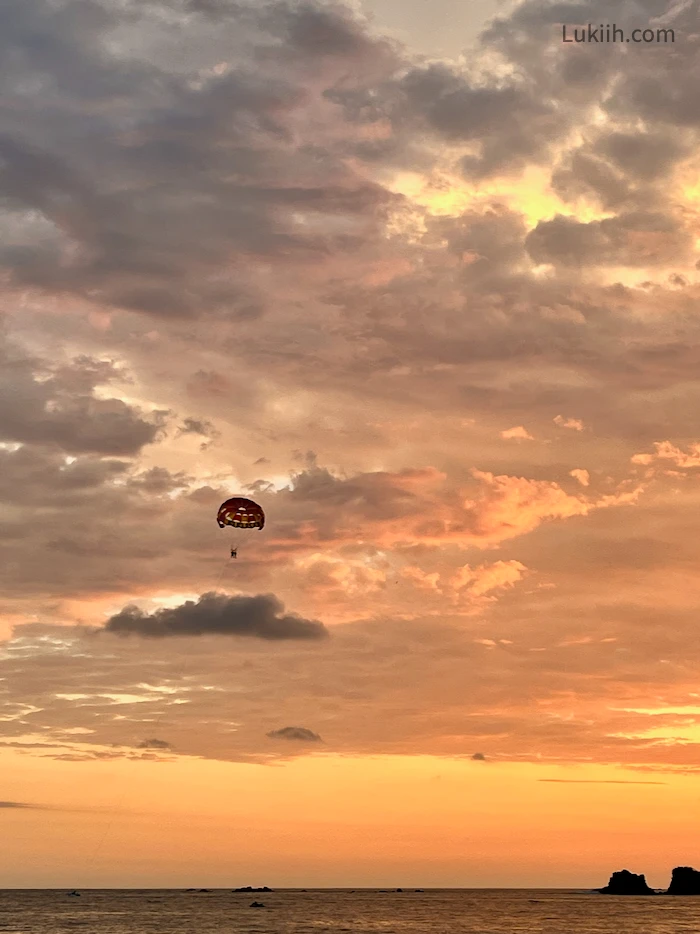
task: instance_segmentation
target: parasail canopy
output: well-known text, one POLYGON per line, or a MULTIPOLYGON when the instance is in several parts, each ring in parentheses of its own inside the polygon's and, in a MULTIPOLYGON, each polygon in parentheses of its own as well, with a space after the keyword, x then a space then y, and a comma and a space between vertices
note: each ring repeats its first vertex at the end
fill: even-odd
POLYGON ((225 501, 219 508, 217 516, 218 527, 223 528, 228 525, 237 528, 251 529, 256 528, 262 530, 265 522, 265 516, 262 508, 250 499, 239 497, 235 497, 225 501))

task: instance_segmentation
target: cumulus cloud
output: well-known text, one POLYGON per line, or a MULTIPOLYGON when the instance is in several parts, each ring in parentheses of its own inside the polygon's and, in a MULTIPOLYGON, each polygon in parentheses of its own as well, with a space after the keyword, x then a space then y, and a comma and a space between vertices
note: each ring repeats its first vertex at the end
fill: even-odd
POLYGON ((161 609, 149 614, 132 605, 113 615, 99 631, 123 636, 139 636, 149 638, 158 638, 212 635, 249 637, 267 640, 310 639, 325 638, 329 634, 323 624, 291 614, 284 614, 284 605, 272 593, 253 596, 229 596, 212 592, 203 594, 196 602, 189 600, 177 607, 161 609))
POLYGON ((631 460, 633 464, 648 466, 656 462, 668 461, 676 467, 683 469, 695 468, 700 466, 700 443, 689 444, 688 452, 683 451, 669 441, 654 442, 655 453, 639 453, 632 456, 631 460))
POLYGON ((172 749, 172 744, 167 741, 156 738, 144 740, 138 743, 136 748, 143 749, 155 749, 168 750, 172 749))
POLYGON ((168 414, 167 410, 155 411, 147 415, 137 406, 131 405, 116 397, 102 398, 95 395, 95 389, 112 381, 120 374, 111 361, 100 360, 86 355, 77 356, 64 366, 30 357, 10 342, 4 343, 0 334, 0 439, 13 442, 57 445, 70 454, 80 453, 119 456, 134 455, 160 436, 168 414))
POLYGON ((205 419, 199 419, 188 417, 178 429, 178 435, 195 435, 202 436, 209 439, 216 439, 220 437, 220 433, 211 422, 205 419))
POLYGON ((482 486, 479 498, 464 500, 464 516, 460 524, 465 536, 475 542, 481 542, 485 545, 501 542, 533 530, 545 521, 586 515, 595 509, 635 503, 639 490, 605 496, 595 501, 567 494, 557 483, 510 476, 494 476, 491 472, 475 470, 474 475, 482 486))
POLYGON ((486 761, 486 757, 483 753, 479 752, 475 752, 471 757, 472 760, 477 761, 486 761))
POLYGON ((561 415, 557 415, 553 420, 558 426, 576 431, 584 431, 584 426, 582 420, 573 418, 567 418, 561 415))
POLYGON ((401 569, 401 577, 411 582, 413 586, 422 591, 427 592, 441 593, 442 589, 440 585, 440 572, 435 572, 429 573, 421 568, 413 566, 409 566, 401 569))
POLYGON ((308 743, 323 742, 320 735, 304 727, 290 726, 271 731, 266 734, 270 739, 281 739, 290 741, 308 743))
POLYGON ((465 565, 459 569, 450 582, 455 592, 467 591, 470 596, 477 597, 482 597, 495 590, 512 587, 521 580, 527 569, 522 563, 516 560, 499 561, 489 565, 485 565, 475 568, 465 565))
POLYGON ((392 197, 382 188, 352 171, 334 150, 332 133, 316 147, 294 144, 294 123, 309 105, 308 82, 367 68, 374 55, 392 57, 387 43, 371 40, 342 6, 271 4, 258 9, 253 4, 127 4, 119 9, 95 0, 54 7, 43 0, 30 5, 12 1, 4 21, 3 44, 16 50, 7 77, 7 93, 17 106, 34 99, 26 121, 6 120, 0 150, 5 167, 3 191, 15 216, 17 233, 3 245, 0 261, 17 285, 49 289, 160 318, 187 319, 206 306, 211 313, 241 321, 252 320, 264 311, 255 295, 242 284, 246 254, 319 259, 329 251, 351 249, 373 226, 392 197), (117 94, 130 118, 125 124, 114 110, 91 108, 91 102, 108 99, 117 94), (49 75, 54 92, 42 99, 40 91, 27 90, 40 75, 49 75), (47 52, 38 64, 32 44, 40 41, 47 52), (162 14, 168 8, 168 41, 164 39, 162 14), (129 70, 124 69, 124 47, 129 47, 129 70), (239 262, 241 275, 223 267, 239 262), (263 72, 255 67, 262 57, 268 62, 263 72), (185 195, 172 196, 173 184, 185 195))
POLYGON ((534 437, 522 426, 517 426, 510 429, 505 430, 501 432, 501 437, 507 440, 510 439, 534 440, 534 437))
POLYGON ((582 486, 587 487, 590 485, 590 475, 588 471, 584 469, 579 468, 575 468, 569 472, 569 475, 578 481, 582 486))
POLYGON ((342 558, 315 552, 298 559, 297 566, 301 572, 305 573, 306 586, 317 596, 343 596, 349 599, 357 597, 365 597, 380 590, 386 585, 387 571, 382 565, 386 562, 371 562, 355 558, 342 558))

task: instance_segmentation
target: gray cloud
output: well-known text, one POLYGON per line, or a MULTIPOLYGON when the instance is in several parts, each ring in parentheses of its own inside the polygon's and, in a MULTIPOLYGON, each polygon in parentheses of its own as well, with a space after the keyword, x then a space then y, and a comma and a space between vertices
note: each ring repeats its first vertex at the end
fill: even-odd
POLYGON ((477 752, 471 756, 471 759, 477 761, 486 761, 486 757, 483 753, 477 752))
POLYGON ((331 137, 316 146, 294 143, 294 115, 308 103, 309 67, 328 68, 328 48, 335 49, 331 70, 366 67, 372 52, 387 45, 369 39, 346 10, 314 3, 231 4, 123 4, 118 10, 106 3, 70 1, 57 8, 46 0, 12 1, 5 14, 3 40, 8 50, 4 85, 11 105, 0 127, 0 155, 4 168, 0 192, 13 213, 12 234, 0 249, 0 261, 17 285, 80 295, 88 300, 165 318, 186 319, 202 311, 238 322, 253 319, 264 310, 244 282, 248 255, 311 260, 358 247, 380 220, 392 197, 380 186, 350 171, 331 137), (170 15, 165 36, 159 12, 170 15), (118 108, 93 106, 119 99, 118 108), (47 80, 53 92, 42 94, 47 80), (13 118, 21 109, 26 119, 13 118))
POLYGON ((0 809, 41 809, 41 805, 39 805, 28 803, 12 801, 0 801, 0 809))
POLYGON ((566 266, 583 267, 593 264, 601 266, 610 265, 636 266, 648 268, 658 264, 667 264, 689 260, 692 243, 691 233, 670 215, 641 211, 586 223, 560 215, 550 221, 540 221, 526 239, 526 248, 536 263, 560 263, 566 266))
POLYGON ((306 728, 302 727, 289 726, 268 732, 266 736, 272 739, 280 739, 301 742, 322 742, 320 735, 306 728))
POLYGON ((219 435, 212 423, 205 419, 185 418, 183 424, 179 427, 178 432, 180 435, 187 434, 192 434, 201 435, 207 437, 215 437, 219 435))
POLYGON ((145 613, 136 606, 128 606, 108 620, 102 631, 123 636, 133 635, 154 638, 211 635, 243 636, 269 640, 306 639, 320 639, 329 635, 322 623, 290 614, 283 615, 284 605, 272 594, 230 597, 222 594, 205 593, 196 602, 188 601, 176 608, 158 610, 151 614, 145 613))
POLYGON ((0 438, 14 442, 57 445, 69 453, 91 453, 116 456, 134 455, 144 446, 157 440, 165 423, 167 412, 158 410, 147 418, 139 409, 116 398, 108 399, 95 397, 94 389, 115 379, 119 374, 113 364, 83 355, 76 357, 65 367, 32 358, 10 343, 3 341, 0 345, 0 438))
POLYGON ((136 748, 143 749, 154 749, 169 750, 173 748, 170 742, 156 738, 144 740, 138 743, 136 748))

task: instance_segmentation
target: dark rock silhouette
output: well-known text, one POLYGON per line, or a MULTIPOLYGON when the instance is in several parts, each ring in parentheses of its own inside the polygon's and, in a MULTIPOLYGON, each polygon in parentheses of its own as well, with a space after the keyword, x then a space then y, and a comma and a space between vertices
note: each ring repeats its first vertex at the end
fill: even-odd
POLYGON ((204 892, 207 893, 211 891, 207 889, 200 889, 197 891, 202 892, 204 892))
POLYGON ((231 890, 234 892, 243 892, 247 893, 264 892, 270 892, 272 891, 268 886, 258 887, 247 886, 238 888, 231 890))
POLYGON ((635 874, 625 869, 621 871, 615 872, 611 875, 608 885, 598 890, 601 894, 622 895, 653 895, 657 893, 647 885, 644 874, 635 874))
POLYGON ((398 888, 397 887, 396 892, 403 892, 403 889, 402 888, 398 888))
POLYGON ((667 890, 666 894, 671 895, 700 895, 700 872, 687 866, 673 868, 671 882, 667 890))
POLYGON ((251 903, 250 907, 253 908, 264 908, 265 906, 264 904, 256 901, 255 901, 251 903))

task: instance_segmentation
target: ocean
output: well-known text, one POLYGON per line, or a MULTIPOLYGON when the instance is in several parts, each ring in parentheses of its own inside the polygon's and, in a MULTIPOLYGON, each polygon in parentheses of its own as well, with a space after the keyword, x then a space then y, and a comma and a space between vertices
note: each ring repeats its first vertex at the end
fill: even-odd
POLYGON ((0 931, 9 934, 221 934, 629 934, 700 934, 700 897, 621 897, 597 895, 577 890, 525 890, 429 889, 422 891, 322 889, 298 890, 282 889, 269 893, 232 893, 229 889, 187 893, 181 890, 82 890, 80 897, 70 896, 63 890, 0 890, 0 931), (253 900, 263 902, 265 908, 250 908, 253 900))

